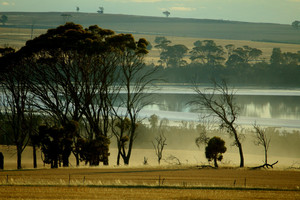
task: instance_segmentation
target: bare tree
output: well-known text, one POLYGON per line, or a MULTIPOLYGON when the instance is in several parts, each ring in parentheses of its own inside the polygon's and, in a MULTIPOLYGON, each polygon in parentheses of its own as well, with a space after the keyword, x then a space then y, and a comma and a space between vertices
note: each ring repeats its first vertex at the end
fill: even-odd
POLYGON ((196 145, 199 147, 203 144, 203 145, 207 146, 208 143, 210 139, 208 136, 208 130, 212 128, 212 124, 207 120, 207 121, 203 119, 202 118, 202 123, 197 125, 196 129, 199 134, 199 135, 195 140, 196 145))
POLYGON ((156 142, 154 142, 152 141, 153 146, 155 150, 155 152, 157 156, 158 160, 158 164, 160 164, 160 162, 163 156, 163 151, 166 144, 167 146, 166 141, 166 137, 162 134, 159 135, 159 136, 155 138, 156 142))
POLYGON ((255 132, 255 139, 254 144, 258 146, 263 146, 264 150, 265 157, 265 161, 263 165, 254 168, 261 168, 265 167, 269 168, 269 167, 273 168, 273 164, 274 165, 278 163, 278 161, 272 164, 268 164, 268 152, 271 140, 271 139, 272 138, 268 137, 266 129, 260 127, 256 124, 253 125, 255 132))
POLYGON ((227 84, 224 80, 220 83, 214 82, 214 88, 208 88, 203 90, 195 85, 194 91, 197 93, 197 97, 191 103, 200 107, 204 112, 209 114, 210 118, 212 116, 217 118, 219 121, 221 129, 225 129, 234 139, 234 145, 238 146, 240 158, 240 167, 244 167, 244 159, 242 146, 241 141, 241 134, 237 132, 238 125, 237 127, 236 121, 238 117, 239 111, 239 106, 235 102, 235 91, 229 88, 227 84))

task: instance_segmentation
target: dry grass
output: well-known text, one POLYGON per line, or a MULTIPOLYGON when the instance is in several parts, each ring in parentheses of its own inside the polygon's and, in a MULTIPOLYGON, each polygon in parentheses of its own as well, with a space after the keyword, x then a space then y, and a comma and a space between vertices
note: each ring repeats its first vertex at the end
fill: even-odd
POLYGON ((120 188, 90 187, 41 187, 33 186, 35 187, 13 186, 0 186, 0 192, 1 194, 0 199, 41 199, 45 200, 56 199, 72 200, 79 199, 139 199, 137 200, 146 199, 152 200, 155 199, 178 199, 183 200, 216 199, 229 199, 233 200, 238 199, 238 200, 251 199, 282 199, 286 200, 291 199, 300 199, 300 193, 296 191, 256 191, 226 190, 211 190, 175 189, 161 189, 157 188, 153 189, 137 188, 120 188))
POLYGON ((55 169, 53 170, 47 169, 20 171, 5 171, 0 173, 0 199, 254 199, 292 199, 296 199, 300 198, 299 186, 300 175, 299 171, 247 170, 249 169, 202 169, 182 167, 178 168, 171 167, 165 168, 159 168, 148 167, 144 168, 107 168, 55 169), (159 176, 161 180, 161 187, 158 187, 159 176), (234 180, 237 184, 233 186, 234 180), (8 183, 6 183, 7 179, 8 174, 8 183))

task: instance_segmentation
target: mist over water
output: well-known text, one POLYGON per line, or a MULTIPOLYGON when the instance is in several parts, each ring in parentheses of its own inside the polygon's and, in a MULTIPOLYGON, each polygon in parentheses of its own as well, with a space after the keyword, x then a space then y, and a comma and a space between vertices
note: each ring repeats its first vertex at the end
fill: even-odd
MULTIPOLYGON (((300 128, 300 90, 269 89, 236 89, 235 102, 240 107, 239 122, 241 124, 246 124, 250 125, 256 122, 259 124, 269 126, 276 126, 300 128)), ((165 87, 155 92, 154 97, 155 101, 154 104, 148 106, 143 109, 141 116, 148 117, 152 114, 156 114, 162 118, 164 117, 170 120, 177 120, 198 121, 200 116, 206 115, 207 113, 197 107, 189 104, 189 102, 195 99, 196 95, 190 87, 181 86, 183 87, 165 87)))

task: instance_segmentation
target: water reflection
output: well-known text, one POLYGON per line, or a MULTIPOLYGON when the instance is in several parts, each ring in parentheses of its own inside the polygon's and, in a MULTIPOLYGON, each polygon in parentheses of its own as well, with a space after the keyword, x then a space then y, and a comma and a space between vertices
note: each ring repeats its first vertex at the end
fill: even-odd
MULTIPOLYGON (((256 95, 236 95, 236 101, 241 109, 241 116, 251 117, 266 118, 289 119, 293 119, 300 120, 300 96, 276 96, 272 95, 268 96, 256 95)), ((155 110, 165 111, 186 112, 199 112, 198 109, 188 104, 188 103, 195 98, 195 94, 160 94, 155 96, 155 103, 152 105, 147 107, 146 109, 155 110)))

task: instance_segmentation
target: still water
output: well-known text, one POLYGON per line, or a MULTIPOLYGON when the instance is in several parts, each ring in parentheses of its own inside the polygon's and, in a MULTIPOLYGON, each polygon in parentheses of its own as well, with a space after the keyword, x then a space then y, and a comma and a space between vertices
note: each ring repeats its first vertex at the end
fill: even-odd
MULTIPOLYGON (((235 102, 240 108, 240 119, 246 121, 248 120, 250 125, 256 121, 261 121, 265 120, 270 121, 275 125, 280 122, 281 124, 290 123, 294 126, 300 127, 300 90, 292 89, 255 89, 243 88, 241 89, 235 89, 235 102)), ((165 87, 153 93, 153 98, 155 103, 146 107, 143 111, 146 113, 152 113, 160 115, 164 117, 171 117, 184 120, 184 117, 191 119, 202 113, 196 107, 188 104, 188 103, 194 99, 196 95, 190 87, 165 87)))

